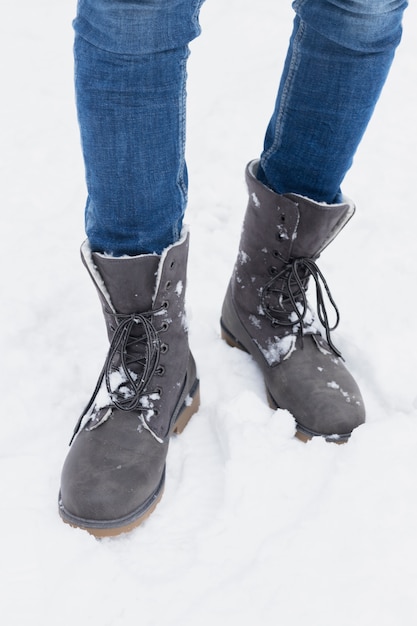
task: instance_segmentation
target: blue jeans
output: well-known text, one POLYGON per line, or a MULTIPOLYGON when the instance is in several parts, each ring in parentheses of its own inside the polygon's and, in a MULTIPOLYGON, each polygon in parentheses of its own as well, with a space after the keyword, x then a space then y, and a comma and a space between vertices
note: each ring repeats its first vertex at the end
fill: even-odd
MULTIPOLYGON (((200 33, 198 17, 203 0, 79 0, 75 28, 75 68, 77 105, 87 181, 86 232, 93 250, 108 252, 115 255, 159 252, 179 238, 187 200, 187 173, 184 155, 185 141, 185 92, 188 43, 200 33)), ((407 4, 406 0, 296 0, 293 4, 296 13, 293 32, 273 114, 267 130, 258 175, 259 179, 279 193, 295 192, 319 201, 333 202, 339 199, 340 186, 374 109, 400 39, 402 15, 407 4)))

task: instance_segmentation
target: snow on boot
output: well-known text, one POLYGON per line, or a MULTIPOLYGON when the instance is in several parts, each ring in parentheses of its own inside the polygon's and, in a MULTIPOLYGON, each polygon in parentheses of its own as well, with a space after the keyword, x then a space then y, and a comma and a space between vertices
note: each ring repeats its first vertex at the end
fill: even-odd
POLYGON ((87 241, 81 248, 82 259, 94 282, 102 305, 110 343, 110 349, 93 395, 76 427, 72 443, 62 471, 59 510, 62 519, 71 525, 82 528, 99 537, 116 535, 138 526, 155 508, 163 493, 166 461, 170 436, 175 432, 181 432, 199 405, 199 384, 194 360, 189 349, 184 304, 188 242, 189 237, 186 232, 180 241, 166 249, 161 256, 154 255, 114 258, 91 252, 87 241))
POLYGON ((257 161, 252 161, 246 171, 249 201, 243 227, 238 255, 223 305, 221 321, 222 335, 229 345, 237 347, 251 354, 262 370, 271 407, 286 409, 295 417, 297 437, 305 441, 317 435, 339 442, 347 441, 353 429, 365 421, 364 404, 357 384, 346 368, 340 354, 331 341, 330 332, 338 324, 338 311, 316 262, 321 252, 336 236, 354 213, 354 206, 348 202, 334 205, 321 204, 295 194, 278 195, 256 179, 257 161), (307 301, 306 291, 310 279, 315 280, 318 321, 307 301), (324 290, 336 313, 336 323, 331 329, 325 305, 324 290), (325 339, 321 333, 320 328, 324 329, 325 339))

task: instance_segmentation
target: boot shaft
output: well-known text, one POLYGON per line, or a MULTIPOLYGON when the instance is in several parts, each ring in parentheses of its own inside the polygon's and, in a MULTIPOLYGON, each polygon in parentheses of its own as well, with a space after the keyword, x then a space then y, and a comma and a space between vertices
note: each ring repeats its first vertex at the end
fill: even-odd
POLYGON ((307 302, 306 293, 310 276, 314 275, 316 283, 320 283, 322 276, 315 263, 322 251, 337 235, 353 215, 355 206, 349 202, 333 205, 321 204, 295 194, 277 194, 256 179, 257 162, 253 161, 246 169, 246 179, 249 197, 237 258, 229 288, 239 314, 240 322, 247 330, 270 365, 279 362, 288 356, 295 345, 296 336, 300 333, 319 334, 314 314, 307 302))
POLYGON ((338 234, 353 215, 355 210, 354 205, 350 202, 332 205, 318 203, 296 194, 277 194, 256 179, 257 160, 247 166, 246 177, 249 199, 244 220, 239 250, 238 264, 244 266, 250 258, 253 277, 260 273, 264 277, 269 273, 272 265, 278 272, 292 259, 305 258, 316 260, 324 249, 338 234))
POLYGON ((159 438, 164 439, 171 426, 163 416, 175 414, 175 403, 179 393, 178 384, 178 372, 186 372, 190 357, 188 343, 188 333, 185 309, 186 269, 190 236, 186 232, 180 241, 166 249, 161 255, 145 255, 115 258, 96 253, 92 254, 87 241, 83 244, 81 252, 82 259, 97 290, 103 311, 110 343, 110 349, 101 377, 101 386, 94 396, 86 414, 89 420, 89 427, 97 427, 112 413, 114 405, 120 410, 136 411, 143 423, 159 438), (171 367, 175 359, 175 368, 171 367))

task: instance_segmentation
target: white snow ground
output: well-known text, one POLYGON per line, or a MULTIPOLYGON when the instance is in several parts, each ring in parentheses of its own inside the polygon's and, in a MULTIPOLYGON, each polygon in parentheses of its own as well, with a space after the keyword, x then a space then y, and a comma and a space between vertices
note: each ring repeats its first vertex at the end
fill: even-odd
POLYGON ((192 231, 188 300, 192 344, 202 380, 202 407, 182 436, 171 442, 165 496, 149 522, 129 535, 100 542, 63 524, 56 511, 60 472, 73 426, 95 383, 106 351, 104 328, 96 295, 79 260, 78 248, 83 238, 84 183, 72 89, 72 32, 73 0, 22 0, 4 7, 0 23, 1 103, 1 385, 2 413, 0 441, 0 612, 4 625, 177 626, 248 624, 299 626, 414 626, 417 622, 417 420, 415 288, 417 279, 415 256, 416 105, 417 8, 413 2, 406 15, 404 37, 381 101, 343 188, 358 203, 357 215, 322 258, 321 265, 342 312, 342 323, 334 336, 361 384, 368 408, 368 423, 355 432, 348 446, 335 446, 316 440, 305 446, 293 438, 294 425, 290 414, 267 408, 262 382, 249 357, 226 346, 219 338, 218 318, 223 295, 234 260, 246 198, 243 174, 246 162, 259 154, 291 28, 291 3, 268 0, 208 0, 202 11, 203 36, 193 43, 189 68, 188 161, 190 173, 190 201, 187 219, 192 231))

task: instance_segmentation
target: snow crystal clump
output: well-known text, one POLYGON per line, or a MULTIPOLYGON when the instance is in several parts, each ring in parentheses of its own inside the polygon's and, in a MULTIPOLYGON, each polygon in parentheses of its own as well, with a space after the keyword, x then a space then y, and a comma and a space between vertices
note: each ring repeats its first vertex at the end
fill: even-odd
POLYGON ((327 385, 329 388, 338 389, 339 389, 339 385, 334 381, 330 381, 332 382, 328 382, 327 385))
POLYGON ((254 191, 251 195, 254 205, 258 208, 260 207, 260 202, 255 192, 254 191))
POLYGON ((254 315, 253 314, 249 315, 249 320, 252 325, 260 330, 261 324, 260 320, 254 315))
POLYGON ((272 365, 288 358, 292 354, 295 349, 296 337, 295 335, 288 335, 282 338, 274 337, 268 339, 266 347, 261 346, 258 342, 256 342, 259 348, 265 357, 269 365, 272 365))
POLYGON ((339 390, 342 395, 346 400, 346 402, 350 403, 351 402, 351 398, 348 392, 347 392, 340 388, 340 386, 334 381, 332 381, 327 383, 327 386, 330 388, 339 390))
POLYGON ((239 253, 239 261, 241 265, 245 264, 249 261, 249 257, 247 253, 242 250, 239 253))

